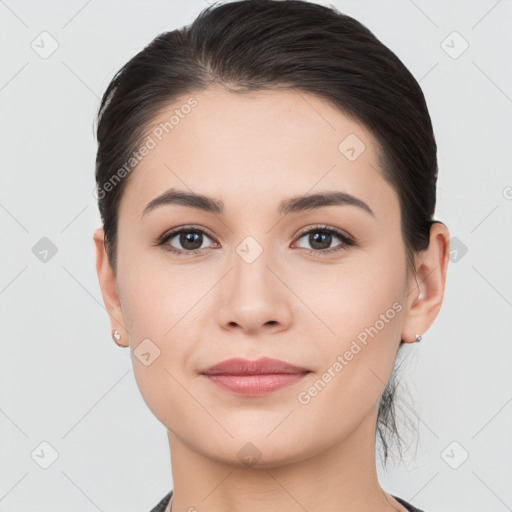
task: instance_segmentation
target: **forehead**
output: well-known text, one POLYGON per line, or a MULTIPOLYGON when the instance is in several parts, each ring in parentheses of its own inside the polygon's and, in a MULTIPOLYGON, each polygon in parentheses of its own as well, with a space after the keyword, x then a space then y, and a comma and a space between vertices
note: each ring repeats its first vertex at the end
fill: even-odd
POLYGON ((159 112, 148 128, 148 135, 144 142, 150 148, 132 171, 129 184, 124 192, 121 207, 139 215, 150 200, 171 187, 221 198, 228 207, 234 201, 244 206, 278 203, 285 197, 308 193, 316 188, 340 190, 354 195, 370 203, 397 203, 396 193, 381 176, 377 141, 371 132, 358 122, 324 100, 311 94, 295 91, 261 91, 249 93, 234 93, 217 87, 183 96, 159 112))

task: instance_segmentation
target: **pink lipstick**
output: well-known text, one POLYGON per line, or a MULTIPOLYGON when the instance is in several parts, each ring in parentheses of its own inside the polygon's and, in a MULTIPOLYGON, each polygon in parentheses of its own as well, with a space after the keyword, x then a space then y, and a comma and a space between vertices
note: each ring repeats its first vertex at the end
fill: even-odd
POLYGON ((204 375, 214 384, 225 390, 244 396, 262 396, 295 383, 302 379, 310 370, 275 359, 263 358, 254 361, 238 358, 234 358, 216 364, 200 372, 204 375))

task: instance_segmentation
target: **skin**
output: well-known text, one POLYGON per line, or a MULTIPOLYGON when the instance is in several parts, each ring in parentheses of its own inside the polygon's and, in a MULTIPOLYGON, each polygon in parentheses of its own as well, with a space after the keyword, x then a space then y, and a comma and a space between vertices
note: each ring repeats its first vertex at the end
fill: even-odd
MULTIPOLYGON (((134 169, 119 208, 117 275, 111 268, 105 251, 103 228, 94 231, 100 289, 114 329, 122 334, 121 344, 130 348, 136 380, 146 404, 168 430, 174 492, 173 510, 269 512, 406 510, 378 483, 375 458, 375 430, 379 399, 391 374, 400 340, 414 342, 417 333, 424 334, 437 316, 443 300, 449 253, 449 232, 444 224, 434 223, 428 249, 415 255, 417 275, 406 274, 405 248, 400 229, 400 211, 397 193, 379 173, 378 144, 371 132, 318 97, 303 93, 280 90, 237 95, 216 87, 179 99, 154 120, 161 123, 191 96, 199 103, 134 169), (243 397, 222 391, 198 371, 233 356, 254 360, 263 356, 283 360, 311 370, 300 382, 261 397, 243 397), (307 405, 298 402, 299 393, 309 389, 366 328, 373 325, 397 301, 402 307, 307 405), (368 203, 375 216, 353 205, 336 205, 279 216, 277 207, 281 200, 318 191, 345 191, 368 203), (147 203, 171 187, 220 199, 226 207, 223 216, 176 204, 162 206, 141 217, 147 203), (199 254, 173 255, 155 241, 172 228, 194 225, 206 229, 199 254), (320 223, 350 234, 358 244, 324 256, 307 234, 320 223), (349 133, 356 134, 366 148, 356 160, 350 162, 337 147, 349 133), (264 251, 250 264, 235 251, 248 235, 254 238, 264 251), (133 352, 148 337, 161 354, 146 367, 133 352), (250 441, 262 456, 248 468, 242 464, 237 454, 250 441)), ((194 246, 175 237, 165 243, 185 252, 194 246)), ((322 247, 338 247, 344 242, 335 236, 322 247)))

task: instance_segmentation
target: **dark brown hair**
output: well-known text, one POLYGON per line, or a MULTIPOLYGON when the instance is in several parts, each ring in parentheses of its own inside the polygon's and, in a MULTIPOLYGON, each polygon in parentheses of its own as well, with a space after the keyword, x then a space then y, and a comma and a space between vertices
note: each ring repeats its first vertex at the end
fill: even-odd
MULTIPOLYGON (((381 173, 397 192, 401 209, 401 226, 408 271, 414 271, 414 252, 427 249, 436 201, 437 149, 430 118, 424 96, 418 83, 399 58, 358 21, 332 8, 300 0, 242 0, 209 7, 203 10, 191 25, 160 34, 118 71, 103 95, 97 118, 96 191, 105 234, 105 243, 112 268, 116 271, 116 251, 119 202, 131 175, 126 166, 146 135, 150 125, 163 108, 182 97, 217 84, 236 94, 267 89, 298 90, 326 99, 337 109, 367 127, 379 142, 381 173)), ((399 437, 394 414, 394 395, 396 376, 395 370, 380 400, 377 430, 383 445, 385 462, 388 454, 386 430, 399 437)))

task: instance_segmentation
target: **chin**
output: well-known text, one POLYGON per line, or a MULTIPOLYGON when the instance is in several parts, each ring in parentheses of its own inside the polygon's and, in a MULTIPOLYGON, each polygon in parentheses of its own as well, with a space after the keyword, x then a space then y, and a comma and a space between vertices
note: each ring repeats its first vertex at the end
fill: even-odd
POLYGON ((267 436, 269 432, 261 433, 254 432, 249 436, 237 436, 233 439, 226 440, 222 445, 218 442, 201 448, 196 446, 196 451, 203 452, 204 456, 217 462, 223 464, 241 469, 267 469, 276 468, 299 462, 312 456, 317 451, 323 451, 320 447, 316 451, 313 446, 306 448, 299 438, 294 439, 285 433, 281 436, 276 435, 271 441, 267 436))

